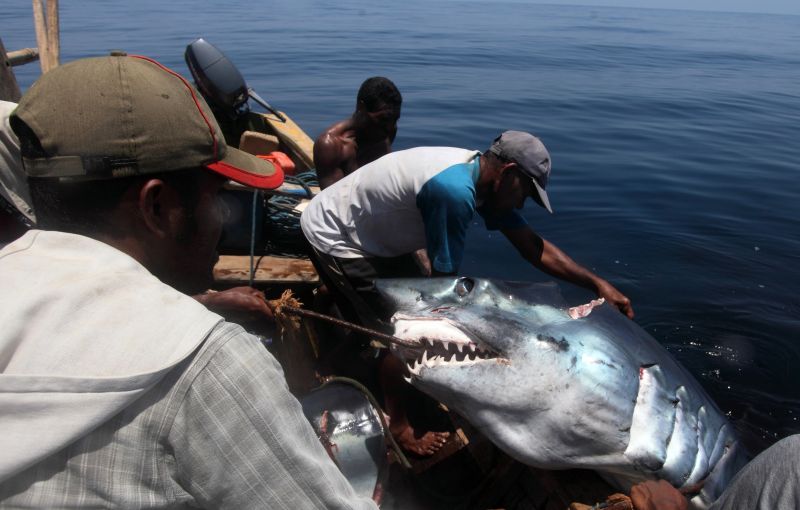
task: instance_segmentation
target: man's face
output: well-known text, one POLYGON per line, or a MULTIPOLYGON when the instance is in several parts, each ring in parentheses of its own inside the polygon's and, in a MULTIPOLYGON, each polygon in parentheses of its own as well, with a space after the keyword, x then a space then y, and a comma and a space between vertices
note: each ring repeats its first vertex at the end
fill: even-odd
POLYGON ((208 289, 213 284, 213 269, 219 257, 217 249, 227 211, 227 207, 218 195, 226 179, 207 170, 202 170, 199 175, 197 204, 195 210, 189 211, 185 207, 178 213, 183 216, 178 220, 179 226, 172 240, 172 269, 171 284, 183 292, 191 294, 208 289))
POLYGON ((369 120, 369 131, 374 134, 374 138, 379 139, 387 138, 394 140, 397 130, 397 126, 400 116, 400 109, 385 104, 381 104, 373 111, 365 111, 366 118, 369 120))
POLYGON ((526 198, 537 196, 535 188, 530 178, 524 174, 515 164, 505 169, 496 184, 494 191, 486 201, 486 206, 492 211, 498 213, 506 213, 516 209, 523 209, 526 198))

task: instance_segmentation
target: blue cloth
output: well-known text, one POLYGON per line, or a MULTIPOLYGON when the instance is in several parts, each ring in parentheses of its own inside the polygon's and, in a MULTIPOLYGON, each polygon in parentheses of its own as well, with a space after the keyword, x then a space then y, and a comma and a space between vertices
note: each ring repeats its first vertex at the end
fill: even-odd
POLYGON ((488 229, 497 230, 524 226, 528 223, 515 211, 498 215, 476 207, 476 194, 475 185, 479 175, 480 163, 477 157, 470 162, 453 165, 435 175, 423 185, 416 197, 417 206, 420 210, 424 222, 427 252, 434 270, 444 273, 452 273, 457 271, 463 259, 466 231, 476 211, 482 216, 488 229))

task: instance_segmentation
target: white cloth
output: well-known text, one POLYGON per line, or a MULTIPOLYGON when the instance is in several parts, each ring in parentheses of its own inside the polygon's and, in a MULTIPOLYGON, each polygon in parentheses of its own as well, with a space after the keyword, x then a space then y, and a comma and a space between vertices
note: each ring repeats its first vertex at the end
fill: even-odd
POLYGON ((727 488, 708 510, 796 510, 800 508, 800 433, 783 439, 761 453, 741 470, 731 482, 727 488))
POLYGON ((0 196, 35 224, 35 217, 21 158, 18 139, 9 126, 9 118, 17 104, 0 100, 0 196))
POLYGON ((162 283, 134 259, 106 244, 81 236, 66 233, 32 230, 0 251, 0 280, 4 283, 0 297, 0 402, 0 482, 81 438, 128 406, 164 377, 173 367, 195 351, 221 318, 189 297, 162 283))
POLYGON ((235 324, 223 322, 215 326, 201 346, 140 398, 86 436, 0 484, 0 509, 144 509, 195 510, 199 508, 222 510, 376 510, 377 506, 367 497, 359 497, 329 457, 303 413, 300 403, 289 392, 281 366, 258 339, 235 324))
POLYGON ((393 257, 407 254, 426 247, 425 225, 417 202, 417 195, 427 182, 448 167, 470 161, 480 154, 478 151, 445 147, 420 147, 391 153, 362 167, 325 189, 312 200, 301 216, 301 226, 305 236, 314 247, 323 253, 342 258, 381 257, 393 257))

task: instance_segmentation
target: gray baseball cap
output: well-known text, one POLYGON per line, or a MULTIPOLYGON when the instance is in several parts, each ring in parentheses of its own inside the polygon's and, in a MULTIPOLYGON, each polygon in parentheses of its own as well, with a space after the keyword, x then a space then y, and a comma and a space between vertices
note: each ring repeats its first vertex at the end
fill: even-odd
POLYGON ((545 189, 548 181, 551 169, 551 161, 549 153, 540 139, 530 133, 518 131, 505 131, 493 141, 489 151, 502 159, 514 162, 523 173, 531 178, 537 193, 541 205, 552 214, 552 209, 545 189))

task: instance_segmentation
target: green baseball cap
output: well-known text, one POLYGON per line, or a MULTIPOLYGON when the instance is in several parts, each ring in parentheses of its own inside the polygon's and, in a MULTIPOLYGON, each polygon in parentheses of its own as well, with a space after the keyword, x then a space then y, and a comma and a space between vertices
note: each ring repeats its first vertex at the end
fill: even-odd
POLYGON ((283 170, 275 164, 226 145, 221 130, 206 102, 182 76, 148 57, 117 54, 112 56, 81 59, 53 69, 41 77, 22 98, 11 119, 12 128, 21 120, 37 136, 45 157, 22 158, 28 177, 48 178, 104 179, 201 167, 205 167, 241 184, 260 189, 274 189, 283 183, 283 170))

